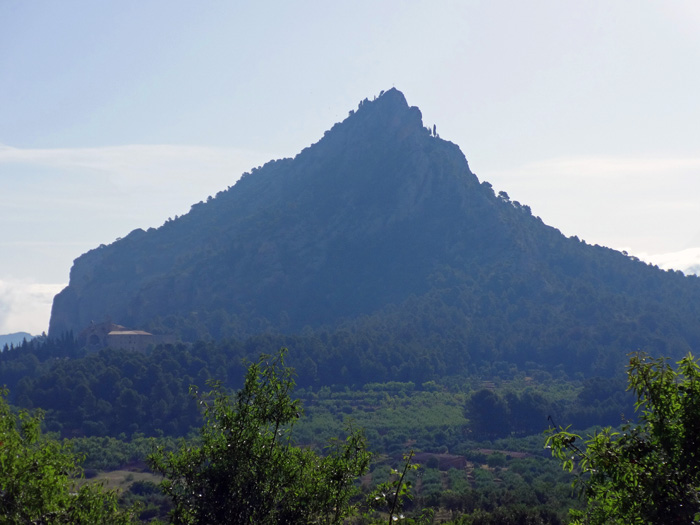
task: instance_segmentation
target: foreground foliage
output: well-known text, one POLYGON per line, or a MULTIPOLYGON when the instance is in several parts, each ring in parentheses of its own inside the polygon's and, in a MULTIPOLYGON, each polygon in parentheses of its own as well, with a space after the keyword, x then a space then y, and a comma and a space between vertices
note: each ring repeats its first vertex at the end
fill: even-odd
POLYGON ((0 523, 15 523, 128 524, 133 522, 130 512, 118 510, 116 493, 103 491, 100 485, 86 484, 76 488, 76 479, 81 478, 84 472, 76 463, 77 459, 64 444, 42 435, 40 430, 41 412, 32 415, 24 410, 17 415, 12 413, 6 399, 8 390, 0 390, 0 523))
MULTIPOLYGON (((370 384, 357 391, 342 389, 295 390, 305 408, 304 418, 294 419, 294 442, 307 449, 320 451, 317 445, 341 434, 351 420, 354 428, 363 428, 375 455, 368 474, 362 477, 362 492, 374 488, 368 495, 348 500, 351 506, 360 505, 360 514, 353 523, 388 523, 389 518, 397 518, 402 524, 430 522, 430 513, 435 512, 435 521, 475 525, 518 523, 560 525, 566 509, 578 503, 571 498, 569 486, 571 475, 560 469, 555 461, 541 456, 541 437, 520 438, 515 436, 488 442, 465 439, 464 430, 468 423, 461 412, 470 389, 451 391, 439 385, 391 382, 384 384, 370 384), (401 461, 401 454, 408 448, 414 448, 417 454, 411 459, 410 454, 401 461), (422 463, 417 471, 413 460, 422 463)), ((178 442, 172 437, 148 438, 134 433, 129 441, 126 436, 71 438, 71 450, 78 456, 84 456, 85 477, 102 476, 101 471, 137 468, 155 442, 166 450, 175 450, 178 442)), ((157 484, 137 481, 129 487, 122 482, 119 502, 123 505, 139 504, 138 516, 143 521, 155 518, 167 521, 172 498, 161 493, 157 484)), ((552 383, 545 396, 552 399, 576 398, 578 390, 571 390, 569 385, 552 383)), ((497 390, 507 399, 524 396, 531 382, 509 383, 509 391, 497 390)), ((215 397, 199 396, 200 400, 212 404, 215 397)), ((201 441, 191 434, 192 443, 201 446, 201 441)), ((596 383, 594 391, 599 392, 601 384, 596 383)), ((191 397, 189 403, 197 407, 191 397)))
POLYGON ((291 400, 290 393, 294 385, 290 369, 284 367, 284 351, 275 358, 264 357, 249 367, 243 388, 231 399, 216 382, 211 393, 204 395, 194 392, 204 411, 205 423, 201 430, 201 444, 184 443, 176 453, 160 449, 149 458, 151 467, 165 476, 162 488, 174 503, 173 523, 340 523, 355 510, 350 498, 358 492, 356 481, 368 469, 370 456, 361 432, 351 431, 346 440, 332 442, 323 457, 313 450, 297 447, 292 442, 292 426, 301 413, 297 401, 291 400))
POLYGON ((571 471, 578 462, 583 495, 587 498, 586 512, 573 512, 575 523, 598 524, 625 524, 700 523, 700 366, 690 353, 678 363, 677 371, 673 369, 665 359, 652 359, 640 352, 631 358, 628 370, 629 387, 637 396, 636 406, 641 412, 638 425, 626 424, 619 433, 608 428, 592 435, 581 449, 576 443, 581 437, 561 428, 551 433, 547 440, 555 456, 561 459, 565 468, 571 471))

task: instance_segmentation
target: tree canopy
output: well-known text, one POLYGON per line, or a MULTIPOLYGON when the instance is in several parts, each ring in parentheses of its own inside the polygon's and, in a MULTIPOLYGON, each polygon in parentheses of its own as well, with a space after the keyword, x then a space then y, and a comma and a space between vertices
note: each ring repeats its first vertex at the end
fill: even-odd
POLYGON ((174 503, 173 522, 181 524, 198 523, 304 523, 341 523, 354 509, 349 499, 358 491, 357 478, 368 470, 370 456, 362 432, 352 430, 346 439, 331 443, 323 456, 311 449, 295 446, 292 441, 292 429, 302 407, 289 396, 294 385, 291 369, 284 366, 284 350, 276 357, 265 356, 249 367, 243 388, 230 398, 217 383, 210 384, 214 389, 206 396, 195 392, 204 413, 205 422, 201 430, 201 444, 184 443, 177 453, 159 450, 150 457, 151 466, 166 477, 162 487, 174 503))
POLYGON ((77 457, 71 453, 66 444, 42 435, 40 428, 41 412, 33 414, 23 411, 17 415, 12 412, 6 400, 7 390, 0 391, 0 523, 32 523, 53 524, 64 523, 92 525, 96 523, 111 524, 132 524, 132 512, 120 510, 117 505, 117 498, 115 492, 105 492, 100 485, 84 484, 78 487, 76 482, 83 476, 83 471, 77 464, 77 457))
POLYGON ((640 412, 638 425, 627 424, 618 432, 608 428, 594 434, 579 447, 580 437, 561 428, 552 431, 547 441, 554 455, 562 460, 564 467, 569 470, 578 469, 582 492, 587 500, 586 511, 572 513, 577 524, 621 524, 700 523, 700 366, 691 353, 677 363, 677 369, 672 368, 666 359, 654 359, 640 352, 631 357, 628 369, 629 388, 637 397, 636 407, 640 412))

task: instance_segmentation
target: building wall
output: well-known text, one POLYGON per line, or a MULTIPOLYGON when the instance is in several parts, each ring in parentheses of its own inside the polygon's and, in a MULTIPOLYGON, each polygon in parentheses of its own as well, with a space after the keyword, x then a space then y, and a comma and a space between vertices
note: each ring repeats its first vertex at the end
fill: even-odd
POLYGON ((149 345, 155 343, 153 335, 149 334, 118 334, 111 333, 107 335, 107 346, 111 348, 138 351, 145 351, 149 345))

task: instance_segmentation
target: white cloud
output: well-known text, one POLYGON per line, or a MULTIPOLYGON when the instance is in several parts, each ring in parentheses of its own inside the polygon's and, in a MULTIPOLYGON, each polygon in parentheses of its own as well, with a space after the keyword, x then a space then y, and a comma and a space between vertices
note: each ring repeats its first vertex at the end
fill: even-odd
POLYGON ((530 206, 534 214, 542 217, 545 222, 560 229, 567 235, 576 235, 590 243, 617 248, 626 247, 633 253, 662 253, 676 251, 692 246, 697 235, 697 218, 700 213, 700 158, 692 157, 673 158, 599 157, 571 157, 550 159, 508 169, 481 172, 479 177, 492 183, 497 191, 503 190, 509 193, 510 197, 530 206))
POLYGON ((0 333, 4 334, 23 331, 36 335, 48 330, 48 324, 53 298, 66 284, 49 284, 32 282, 27 280, 0 280, 0 333))
POLYGON ((679 270, 687 274, 691 274, 700 275, 700 247, 696 248, 691 248, 674 252, 659 254, 640 254, 639 258, 645 261, 656 265, 665 270, 670 269, 679 270))
POLYGON ((225 178, 230 183, 235 182, 243 172, 270 159, 264 153, 222 148, 182 145, 131 145, 85 148, 25 149, 0 144, 0 167, 6 165, 0 173, 10 173, 7 165, 38 166, 63 170, 78 169, 109 176, 109 180, 118 187, 139 187, 169 184, 180 186, 194 183, 205 184, 213 182, 220 184, 225 178))
POLYGON ((538 171, 549 176, 554 176, 565 174, 588 178, 592 177, 609 179, 611 176, 615 179, 625 179, 643 173, 659 174, 669 172, 675 172, 679 170, 700 169, 700 158, 651 158, 597 157, 565 157, 549 159, 533 163, 524 168, 538 171))

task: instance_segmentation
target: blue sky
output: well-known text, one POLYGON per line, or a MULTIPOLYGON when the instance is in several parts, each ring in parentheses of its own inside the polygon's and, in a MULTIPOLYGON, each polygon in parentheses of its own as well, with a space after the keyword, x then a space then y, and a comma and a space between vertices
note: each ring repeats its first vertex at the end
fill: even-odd
POLYGON ((240 174, 271 159, 291 156, 312 143, 359 102, 393 86, 403 91, 410 103, 421 108, 426 126, 436 124, 439 135, 460 145, 477 176, 529 206, 549 224, 587 241, 622 249, 658 263, 684 269, 700 261, 700 14, 696 1, 462 1, 248 2, 122 1, 118 2, 5 0, 0 5, 0 247, 6 255, 0 262, 0 334, 20 330, 38 333, 47 328, 51 297, 67 283, 72 260, 95 246, 112 242, 135 228, 156 226, 236 181, 240 174))

